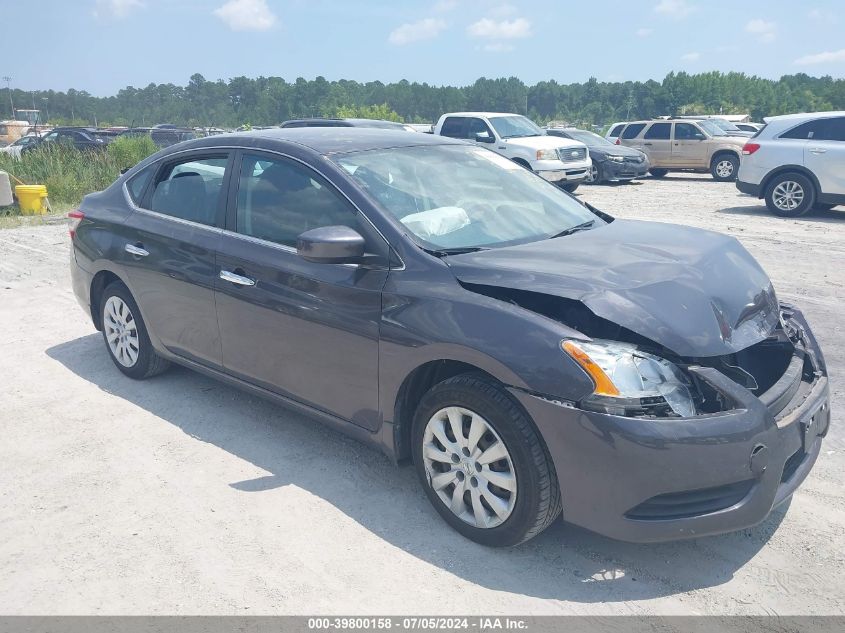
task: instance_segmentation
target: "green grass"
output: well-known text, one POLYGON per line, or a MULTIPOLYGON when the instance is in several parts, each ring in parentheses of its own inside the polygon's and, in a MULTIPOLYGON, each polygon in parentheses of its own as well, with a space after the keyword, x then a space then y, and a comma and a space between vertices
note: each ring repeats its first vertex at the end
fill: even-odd
MULTIPOLYGON (((119 176, 122 170, 130 167, 158 150, 150 137, 120 138, 108 145, 105 151, 80 151, 73 148, 54 145, 46 145, 30 152, 24 153, 18 161, 7 155, 0 155, 0 170, 8 172, 25 183, 46 185, 50 202, 53 209, 77 206, 86 194, 106 188, 119 176)), ((0 208, 0 216, 19 215, 19 210, 15 207, 0 208)), ((12 186, 19 184, 12 178, 12 186)))

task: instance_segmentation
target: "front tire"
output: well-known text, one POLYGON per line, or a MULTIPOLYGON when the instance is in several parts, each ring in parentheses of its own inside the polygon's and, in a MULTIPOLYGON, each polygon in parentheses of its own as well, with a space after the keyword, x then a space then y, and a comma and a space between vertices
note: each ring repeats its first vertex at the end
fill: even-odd
POLYGON ((727 182, 736 180, 737 174, 739 167, 739 158, 733 154, 723 153, 715 156, 711 162, 711 174, 714 180, 721 182, 727 182))
POLYGON ((805 214, 814 206, 816 195, 815 188, 811 180, 799 172, 787 172, 776 176, 766 187, 765 199, 767 207, 774 213, 783 217, 798 217, 805 214))
POLYGON ((158 355, 153 348, 138 307, 128 288, 122 282, 113 282, 106 287, 100 299, 102 332, 106 347, 113 362, 122 373, 134 379, 144 379, 161 373, 169 367, 169 362, 158 355))
POLYGON ((653 168, 649 170, 649 174, 654 178, 659 179, 665 177, 668 173, 668 169, 657 168, 653 168))
POLYGON ((479 374, 463 374, 437 384, 422 398, 415 414, 412 432, 415 468, 427 496, 443 519, 464 536, 483 545, 500 547, 516 545, 536 536, 552 523, 561 512, 561 499, 556 474, 547 450, 526 414, 500 385, 479 374))
POLYGON ((601 165, 593 160, 587 177, 584 183, 591 184, 600 184, 603 180, 601 165))

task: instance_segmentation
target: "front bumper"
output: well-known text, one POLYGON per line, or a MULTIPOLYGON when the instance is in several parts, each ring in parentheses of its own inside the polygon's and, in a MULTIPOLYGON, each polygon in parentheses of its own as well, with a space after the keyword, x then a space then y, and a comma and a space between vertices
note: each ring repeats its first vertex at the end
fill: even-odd
POLYGON ((774 507, 790 496, 812 469, 829 426, 829 387, 822 354, 800 311, 795 310, 791 319, 803 330, 806 354, 816 369, 812 381, 803 379, 801 372, 785 377, 759 398, 713 368, 698 368, 697 375, 734 402, 733 410, 683 419, 650 419, 622 417, 585 411, 563 403, 517 390, 511 390, 534 420, 550 451, 560 483, 564 520, 613 538, 636 542, 651 542, 704 536, 747 528, 765 519, 774 507))
POLYGON ((633 162, 627 161, 619 162, 610 160, 606 160, 601 163, 602 177, 607 180, 629 180, 645 176, 649 169, 650 165, 647 159, 640 162, 633 162))
POLYGON ((579 167, 575 168, 562 170, 547 170, 535 172, 540 176, 546 180, 553 183, 571 183, 582 182, 587 178, 589 171, 589 167, 579 167))

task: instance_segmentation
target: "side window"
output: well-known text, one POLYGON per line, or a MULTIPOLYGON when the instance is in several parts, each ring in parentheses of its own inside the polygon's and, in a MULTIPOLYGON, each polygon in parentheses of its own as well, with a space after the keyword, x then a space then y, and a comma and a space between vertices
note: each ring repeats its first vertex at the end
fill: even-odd
POLYGON ((815 121, 808 121, 780 135, 780 138, 804 140, 818 138, 817 135, 821 130, 822 126, 822 121, 817 120, 815 121))
POLYGON ((625 124, 620 124, 615 126, 614 126, 610 132, 609 132, 608 136, 614 137, 618 137, 625 126, 625 124))
POLYGON ((356 210, 324 180, 313 171, 295 162, 283 159, 271 159, 258 155, 244 154, 240 171, 237 200, 236 226, 239 233, 292 247, 296 246, 297 237, 303 232, 320 227, 342 225, 358 229, 358 219, 356 210))
POLYGON ((149 207, 152 211, 206 225, 215 226, 221 202, 222 187, 228 158, 225 154, 212 157, 196 158, 166 166, 159 172, 150 201, 149 207))
POLYGON ((147 185, 151 178, 155 169, 156 165, 150 165, 133 176, 127 183, 127 189, 132 200, 136 205, 140 204, 141 198, 147 185))
POLYGON ((645 126, 645 123, 639 123, 635 124, 631 124, 627 126, 622 134, 622 138, 627 140, 632 139, 638 136, 645 126))
POLYGON ((820 125, 820 129, 814 134, 813 139, 818 140, 841 141, 845 141, 845 117, 837 117, 835 118, 830 118, 819 121, 820 125))
POLYGON ((462 117, 448 117, 444 122, 441 128, 441 135, 449 137, 463 139, 467 138, 466 131, 466 119, 462 117))
POLYGON ((475 139, 476 134, 488 134, 491 138, 495 136, 485 122, 481 119, 475 118, 470 118, 469 122, 467 138, 471 139, 475 139))
POLYGON ((695 125, 688 123, 675 123, 675 140, 691 140, 702 137, 704 136, 695 125))
POLYGON ((58 133, 56 132, 51 132, 44 137, 43 140, 47 142, 54 142, 56 141, 58 137, 58 133))
POLYGON ((643 139, 670 140, 671 123, 653 123, 646 132, 643 139))

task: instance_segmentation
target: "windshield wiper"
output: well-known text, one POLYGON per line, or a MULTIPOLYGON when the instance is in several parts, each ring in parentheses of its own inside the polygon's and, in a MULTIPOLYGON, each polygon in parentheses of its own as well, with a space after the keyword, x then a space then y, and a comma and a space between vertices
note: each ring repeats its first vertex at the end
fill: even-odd
POLYGON ((424 249, 436 256, 441 256, 456 255, 489 250, 487 247, 475 246, 469 247, 458 247, 439 249, 424 249))
POLYGON ((573 226, 549 237, 551 239, 570 235, 579 231, 586 230, 590 228, 595 224, 595 220, 590 220, 574 226, 573 226))

